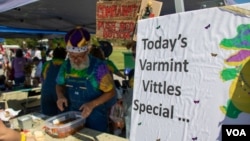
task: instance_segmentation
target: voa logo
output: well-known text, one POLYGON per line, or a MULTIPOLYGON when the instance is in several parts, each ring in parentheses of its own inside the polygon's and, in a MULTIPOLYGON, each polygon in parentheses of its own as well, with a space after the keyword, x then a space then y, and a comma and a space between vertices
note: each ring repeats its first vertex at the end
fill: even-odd
POLYGON ((228 136, 232 136, 230 135, 235 136, 246 136, 246 133, 244 129, 226 129, 226 132, 228 136))

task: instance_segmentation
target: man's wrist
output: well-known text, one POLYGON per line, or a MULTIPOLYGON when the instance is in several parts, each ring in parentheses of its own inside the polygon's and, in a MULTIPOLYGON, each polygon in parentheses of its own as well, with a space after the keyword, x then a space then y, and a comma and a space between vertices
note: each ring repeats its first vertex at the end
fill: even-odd
POLYGON ((98 106, 99 106, 98 102, 96 101, 92 101, 92 107, 94 108, 98 106))
POLYGON ((58 99, 63 99, 66 98, 62 95, 57 95, 58 99))

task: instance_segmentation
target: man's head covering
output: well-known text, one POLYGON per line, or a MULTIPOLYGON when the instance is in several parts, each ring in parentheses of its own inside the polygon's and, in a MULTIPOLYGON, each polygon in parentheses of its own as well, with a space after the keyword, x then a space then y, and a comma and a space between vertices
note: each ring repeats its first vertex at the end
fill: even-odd
POLYGON ((90 34, 87 30, 82 27, 75 27, 77 28, 73 29, 70 31, 65 35, 66 49, 67 51, 72 52, 78 53, 87 51, 89 42, 90 40, 90 34))

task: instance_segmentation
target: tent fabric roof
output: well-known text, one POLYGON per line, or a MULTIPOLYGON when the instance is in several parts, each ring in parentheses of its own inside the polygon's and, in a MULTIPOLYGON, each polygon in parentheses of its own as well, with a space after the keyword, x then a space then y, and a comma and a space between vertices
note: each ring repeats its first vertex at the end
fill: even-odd
MULTIPOLYGON (((38 1, 0 13, 0 26, 5 26, 19 28, 36 29, 40 30, 63 31, 68 31, 77 26, 82 26, 86 28, 90 33, 95 33, 96 29, 96 3, 100 0, 38 0, 38 1)), ((161 15, 171 14, 175 13, 175 0, 156 0, 163 2, 160 16, 161 15)), ((185 10, 188 11, 200 8, 201 0, 184 0, 185 10)), ((9 38, 21 36, 29 36, 28 34, 24 34, 18 33, 19 34, 11 33, 6 33, 0 32, 0 38, 9 38)), ((224 1, 222 0, 215 0, 218 1, 224 1)), ((43 36, 44 34, 38 35, 43 36)))
MULTIPOLYGON (((84 26, 90 33, 95 33, 96 21, 96 3, 100 0, 44 0, 41 0, 4 12, 0 13, 0 26, 4 26, 21 28, 40 29, 59 31, 68 31, 73 28, 77 26, 84 26)), ((175 13, 174 6, 174 0, 166 1, 168 0, 158 0, 164 2, 162 7, 166 7, 161 10, 163 15, 167 13, 175 13)), ((2 36, 0 32, 0 37, 2 36)))
MULTIPOLYGON (((4 12, 0 13, 0 25, 3 26, 22 28, 33 29, 49 30, 60 31, 68 31, 76 26, 83 26, 91 32, 95 33, 95 21, 96 23, 95 16, 96 4, 97 0, 72 0, 74 1, 66 0, 41 0, 36 2, 26 5, 4 12)), ((0 34, 0 37, 4 36, 0 34)), ((8 35, 11 36, 11 34, 8 35)))

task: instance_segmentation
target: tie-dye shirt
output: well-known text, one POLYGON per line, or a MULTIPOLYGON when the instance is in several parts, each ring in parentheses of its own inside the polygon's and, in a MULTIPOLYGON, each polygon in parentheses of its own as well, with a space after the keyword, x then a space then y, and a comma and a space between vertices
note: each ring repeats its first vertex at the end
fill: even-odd
MULTIPOLYGON (((107 92, 114 88, 114 86, 113 81, 106 64, 104 61, 98 60, 99 61, 102 63, 98 62, 99 65, 95 65, 94 71, 96 71, 92 73, 96 75, 95 76, 90 78, 92 79, 89 81, 93 84, 91 85, 97 89, 99 89, 104 92, 107 92)), ((81 70, 77 70, 73 68, 70 68, 70 72, 71 73, 67 74, 68 67, 67 63, 69 63, 69 61, 67 59, 62 65, 59 71, 56 81, 58 85, 64 85, 65 83, 65 78, 68 74, 69 75, 72 77, 80 78, 81 77, 83 78, 88 76, 87 71, 88 69, 81 70)), ((91 65, 92 60, 96 58, 89 56, 90 63, 91 65)))

